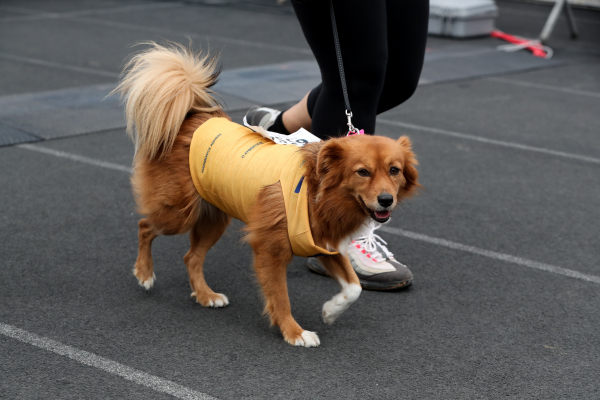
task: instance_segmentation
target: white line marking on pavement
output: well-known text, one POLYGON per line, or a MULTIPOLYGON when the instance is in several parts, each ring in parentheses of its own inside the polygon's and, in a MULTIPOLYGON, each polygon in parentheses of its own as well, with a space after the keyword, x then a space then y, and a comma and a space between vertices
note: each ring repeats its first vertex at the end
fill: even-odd
POLYGON ((151 10, 155 9, 176 8, 184 5, 181 3, 160 3, 156 4, 146 4, 98 9, 82 10, 66 12, 39 12, 36 10, 25 8, 0 6, 0 8, 9 11, 25 13, 30 14, 26 16, 19 16, 0 18, 0 22, 6 22, 27 21, 45 19, 52 19, 69 17, 93 15, 99 15, 135 11, 151 10))
POLYGON ((592 97, 600 99, 600 93, 581 90, 548 85, 536 83, 520 81, 518 80, 506 78, 487 78, 485 79, 494 82, 505 83, 519 86, 535 88, 553 91, 570 94, 592 97))
POLYGON ((0 323, 0 334, 28 344, 69 358, 85 365, 102 370, 125 379, 147 387, 159 392, 165 393, 180 399, 211 400, 216 400, 215 398, 165 379, 152 375, 105 358, 61 343, 51 339, 39 336, 35 334, 4 323, 0 323))
POLYGON ((181 32, 168 29, 151 27, 105 20, 91 18, 73 17, 73 20, 110 27, 120 28, 132 30, 144 31, 164 35, 178 35, 187 38, 204 40, 208 41, 213 40, 219 41, 228 44, 234 44, 249 47, 262 48, 271 50, 283 51, 313 56, 312 50, 308 49, 290 46, 272 44, 247 40, 211 35, 206 35, 196 34, 189 32, 181 32))
MULTIPOLYGON (((380 230, 388 233, 426 242, 453 249, 480 255, 490 258, 520 265, 560 275, 600 284, 600 277, 586 274, 560 267, 542 263, 506 254, 483 249, 443 239, 431 237, 426 235, 407 231, 397 228, 382 226, 380 230)), ((132 173, 132 168, 77 155, 54 150, 30 144, 23 144, 15 147, 22 148, 56 156, 101 167, 132 173)))
POLYGON ((572 159, 598 164, 600 164, 600 158, 598 158, 570 153, 550 149, 531 146, 517 143, 486 138, 468 134, 430 127, 422 126, 414 124, 400 122, 377 118, 377 122, 383 124, 421 131, 433 133, 470 140, 506 147, 535 152, 572 159))
POLYGON ((600 284, 600 277, 598 276, 581 273, 573 270, 534 261, 506 254, 479 248, 443 239, 432 237, 422 234, 412 232, 397 228, 383 226, 378 229, 387 233, 406 237, 411 239, 425 242, 453 249, 467 252, 502 261, 520 265, 531 268, 586 281, 600 284))
POLYGON ((126 23, 92 18, 85 18, 85 15, 105 14, 106 13, 127 11, 136 9, 169 8, 182 7, 183 3, 163 4, 121 7, 112 9, 100 10, 87 10, 63 13, 47 13, 5 18, 0 20, 2 22, 47 18, 63 18, 97 25, 149 32, 164 35, 179 35, 188 38, 204 40, 216 40, 224 43, 240 45, 250 47, 304 54, 312 56, 312 52, 309 48, 304 48, 266 43, 220 36, 195 34, 191 32, 183 32, 166 29, 126 23))
POLYGON ((83 10, 61 13, 58 15, 61 16, 70 17, 75 16, 98 15, 135 11, 155 10, 160 9, 165 9, 178 8, 185 5, 182 3, 172 2, 174 3, 165 3, 143 4, 109 8, 99 9, 95 9, 83 10))
POLYGON ((96 69, 83 67, 74 66, 65 64, 48 61, 4 53, 0 53, 0 58, 37 65, 39 65, 47 67, 63 69, 75 72, 92 74, 114 78, 118 78, 120 75, 117 73, 96 69))
POLYGON ((75 161, 84 163, 100 167, 126 172, 131 174, 133 172, 132 168, 121 165, 103 161, 87 157, 55 150, 49 148, 31 144, 22 144, 15 147, 29 150, 51 155, 58 157, 65 158, 75 161))

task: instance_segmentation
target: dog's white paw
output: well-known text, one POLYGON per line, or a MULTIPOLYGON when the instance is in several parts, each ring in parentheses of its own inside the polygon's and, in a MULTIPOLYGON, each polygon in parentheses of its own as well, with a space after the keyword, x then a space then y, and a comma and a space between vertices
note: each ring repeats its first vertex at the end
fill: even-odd
MULTIPOLYGON (((228 297, 223 294, 218 293, 214 293, 211 297, 204 301, 197 299, 198 302, 205 307, 210 307, 219 308, 227 306, 229 303, 228 297)), ((197 297, 196 292, 192 292, 190 297, 197 297)))
POLYGON ((218 298, 212 299, 211 299, 210 303, 210 307, 224 307, 228 305, 229 303, 228 298, 223 294, 217 293, 218 298))
POLYGON ((138 280, 139 284, 145 288, 147 290, 151 289, 153 287, 156 280, 156 277, 154 273, 153 272, 153 276, 150 278, 144 281, 144 280, 138 278, 138 280))
POLYGON ((316 347, 320 345, 320 341, 316 332, 306 331, 307 330, 303 331, 300 338, 296 339, 294 345, 297 346, 312 347, 316 347))
POLYGON ((322 310, 323 321, 328 324, 333 324, 338 317, 355 301, 359 298, 362 289, 360 285, 352 284, 342 284, 343 289, 340 293, 336 295, 330 300, 323 305, 323 312, 322 310))

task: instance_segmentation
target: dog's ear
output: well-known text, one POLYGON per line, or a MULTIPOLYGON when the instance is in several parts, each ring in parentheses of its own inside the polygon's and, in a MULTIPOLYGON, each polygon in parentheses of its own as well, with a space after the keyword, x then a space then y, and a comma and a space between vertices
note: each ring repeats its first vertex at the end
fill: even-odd
POLYGON ((321 182, 320 187, 324 189, 338 185, 342 180, 343 176, 342 172, 342 165, 345 151, 343 146, 339 141, 339 139, 331 139, 326 141, 319 151, 317 157, 316 167, 317 177, 321 182))
POLYGON ((404 155, 404 165, 402 169, 403 175, 405 179, 405 184, 400 189, 398 195, 399 198, 405 197, 409 197, 416 193, 421 186, 418 182, 418 172, 416 168, 418 162, 412 149, 412 144, 410 140, 407 136, 401 136, 398 140, 398 142, 404 155))

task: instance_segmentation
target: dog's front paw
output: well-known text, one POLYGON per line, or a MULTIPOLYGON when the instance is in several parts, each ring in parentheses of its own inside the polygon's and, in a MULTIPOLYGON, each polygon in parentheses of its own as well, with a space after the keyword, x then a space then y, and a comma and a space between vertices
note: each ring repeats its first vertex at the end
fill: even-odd
POLYGON ((342 292, 336 295, 330 300, 325 303, 322 311, 323 321, 328 324, 333 324, 338 317, 358 298, 362 290, 360 286, 355 284, 344 285, 342 292))
POLYGON ((307 330, 303 331, 300 338, 296 339, 295 344, 293 345, 297 346, 312 347, 316 347, 320 345, 320 341, 316 332, 306 331, 307 330))
POLYGON ((153 272, 151 277, 145 277, 141 275, 143 274, 139 274, 137 270, 134 270, 134 274, 138 280, 138 283, 142 286, 147 290, 151 289, 154 285, 156 278, 155 274, 153 272))
POLYGON ((322 314, 323 320, 325 323, 330 325, 334 323, 337 318, 340 314, 338 313, 333 312, 332 308, 330 305, 331 301, 328 301, 328 302, 324 304, 322 314))
POLYGON ((320 345, 320 341, 316 332, 314 332, 303 330, 301 335, 292 340, 285 339, 289 343, 295 346, 312 347, 316 347, 320 345))
POLYGON ((205 307, 213 307, 218 308, 227 306, 229 303, 227 296, 223 294, 217 293, 213 293, 206 295, 198 296, 196 292, 191 293, 191 297, 196 297, 198 303, 205 307))

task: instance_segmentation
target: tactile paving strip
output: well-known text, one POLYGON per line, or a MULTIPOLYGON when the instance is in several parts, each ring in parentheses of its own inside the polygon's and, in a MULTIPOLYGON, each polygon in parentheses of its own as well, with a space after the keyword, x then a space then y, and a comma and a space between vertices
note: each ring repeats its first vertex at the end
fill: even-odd
POLYGON ((104 84, 77 88, 73 88, 47 92, 10 96, 0 98, 0 123, 4 124, 41 138, 47 139, 118 128, 125 126, 124 112, 117 96, 106 97, 115 86, 114 84, 104 84))
MULTIPOLYGON (((123 107, 118 96, 107 97, 111 91, 115 88, 116 84, 103 84, 90 86, 37 93, 0 97, 0 146, 4 146, 33 141, 63 137, 122 128, 126 126, 123 107)), ((224 93, 218 97, 228 109, 246 109, 253 105, 251 101, 224 93)))
MULTIPOLYGON (((291 102, 301 99, 307 92, 320 83, 321 79, 320 71, 315 61, 296 61, 293 62, 238 69, 223 72, 220 81, 215 87, 216 92, 237 96, 264 105, 291 102)), ((535 57, 525 51, 514 53, 499 52, 492 47, 488 47, 468 45, 460 45, 441 48, 434 48, 427 52, 420 83, 436 83, 503 74, 534 69, 551 67, 561 63, 555 60, 548 60, 535 57)))
POLYGON ((33 142, 41 140, 40 138, 22 131, 11 126, 6 125, 0 122, 0 147, 23 143, 33 142))

